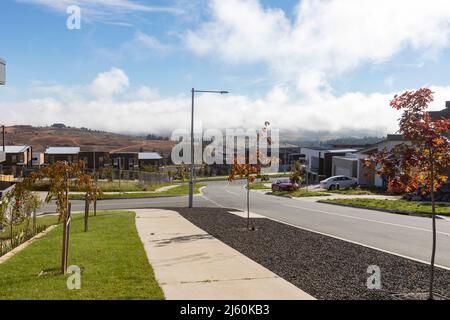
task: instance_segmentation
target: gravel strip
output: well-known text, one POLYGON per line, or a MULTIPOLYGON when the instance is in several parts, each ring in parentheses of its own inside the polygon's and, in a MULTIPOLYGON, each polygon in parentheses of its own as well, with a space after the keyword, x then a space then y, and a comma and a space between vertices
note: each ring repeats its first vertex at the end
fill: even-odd
MULTIPOLYGON (((427 296, 419 293, 427 292, 429 280, 429 267, 424 264, 340 240, 279 223, 269 219, 251 219, 257 230, 252 232, 246 230, 246 220, 227 212, 233 209, 209 208, 181 209, 175 208, 182 216, 210 234, 237 250, 318 299, 331 299, 335 300, 348 299, 368 300, 415 299, 419 299, 427 296), (366 271, 371 264, 380 267, 381 273, 381 290, 368 290, 367 285, 367 280, 370 275, 366 271)), ((437 268, 435 275, 435 292, 445 297, 450 297, 450 271, 437 268)))

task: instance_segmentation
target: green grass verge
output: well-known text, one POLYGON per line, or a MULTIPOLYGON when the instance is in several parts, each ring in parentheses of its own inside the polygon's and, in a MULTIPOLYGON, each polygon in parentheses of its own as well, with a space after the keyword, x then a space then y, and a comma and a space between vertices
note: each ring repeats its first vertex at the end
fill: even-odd
POLYGON ((333 194, 352 195, 379 195, 385 193, 383 190, 379 189, 373 189, 355 188, 349 188, 351 189, 331 190, 326 191, 333 194))
POLYGON ((120 212, 99 212, 96 217, 90 217, 89 233, 83 233, 83 219, 81 215, 74 215, 71 231, 69 265, 78 265, 82 270, 80 290, 68 290, 66 283, 67 276, 60 275, 60 262, 62 234, 61 225, 39 240, 35 242, 4 263, 0 265, 0 299, 40 300, 45 299, 61 299, 65 300, 76 299, 164 299, 163 293, 154 277, 153 271, 149 263, 135 226, 135 213, 122 211, 120 212))
MULTIPOLYGON (((155 197, 168 197, 183 196, 188 194, 189 190, 189 185, 182 185, 171 189, 156 193, 148 192, 127 193, 105 194, 99 199, 112 199, 135 198, 142 198, 146 197, 150 198, 155 197)), ((84 195, 76 194, 72 194, 68 197, 73 200, 84 200, 84 195)), ((194 194, 200 194, 200 188, 205 186, 204 184, 195 184, 194 190, 194 194)))
MULTIPOLYGON (((365 208, 386 210, 399 211, 407 213, 412 213, 431 214, 431 204, 427 203, 412 202, 404 200, 394 200, 372 199, 332 199, 322 201, 322 202, 357 206, 365 208)), ((436 207, 436 212, 441 215, 450 215, 450 205, 446 205, 438 204, 436 207)))
MULTIPOLYGON (((143 184, 133 181, 121 181, 120 185, 119 187, 119 182, 120 181, 116 180, 112 182, 100 181, 99 180, 98 185, 102 190, 104 192, 129 192, 150 191, 154 191, 159 188, 175 184, 175 183, 171 182, 149 185, 143 184)), ((32 187, 33 191, 49 191, 49 185, 45 182, 41 182, 36 184, 32 187)), ((71 187, 71 191, 79 191, 75 186, 71 187)))
POLYGON ((306 189, 301 189, 296 191, 290 192, 286 191, 280 192, 273 192, 270 194, 277 196, 288 197, 292 198, 309 197, 314 197, 327 196, 331 195, 329 193, 314 191, 304 190, 306 189))
POLYGON ((255 182, 251 184, 250 185, 250 190, 270 190, 271 188, 272 187, 267 187, 266 184, 270 184, 270 182, 255 182))

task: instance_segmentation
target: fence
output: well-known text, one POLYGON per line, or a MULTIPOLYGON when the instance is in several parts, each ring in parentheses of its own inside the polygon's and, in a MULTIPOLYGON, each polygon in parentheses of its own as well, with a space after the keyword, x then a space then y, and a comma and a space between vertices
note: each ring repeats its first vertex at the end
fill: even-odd
MULTIPOLYGON (((159 184, 170 181, 169 175, 166 173, 153 172, 149 172, 134 170, 120 170, 116 168, 109 167, 96 170, 96 175, 99 180, 116 181, 120 180, 127 181, 132 181, 148 185, 159 184)), ((20 179, 20 178, 27 177, 30 173, 37 172, 41 169, 37 167, 6 166, 2 166, 0 169, 0 174, 11 176, 13 176, 20 179)), ((86 169, 85 172, 93 174, 95 172, 91 169, 86 169)))

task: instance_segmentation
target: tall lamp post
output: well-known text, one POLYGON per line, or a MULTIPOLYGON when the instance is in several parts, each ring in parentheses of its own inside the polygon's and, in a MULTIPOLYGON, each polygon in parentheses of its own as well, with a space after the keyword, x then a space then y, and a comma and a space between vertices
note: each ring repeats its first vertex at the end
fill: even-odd
POLYGON ((192 93, 192 97, 191 120, 191 160, 190 171, 189 194, 189 208, 193 208, 193 204, 194 184, 194 164, 195 160, 194 153, 195 148, 194 147, 194 107, 195 93, 206 93, 223 94, 227 94, 230 92, 226 91, 221 91, 201 90, 197 90, 193 88, 192 88, 191 93, 192 93))
MULTIPOLYGON (((0 59, 0 86, 6 84, 6 63, 4 60, 0 59)), ((2 146, 3 156, 5 156, 5 133, 5 127, 6 126, 2 125, 2 146)), ((1 171, 3 171, 3 169, 1 166, 1 171)), ((2 160, 3 159, 0 159, 0 163, 2 160)))

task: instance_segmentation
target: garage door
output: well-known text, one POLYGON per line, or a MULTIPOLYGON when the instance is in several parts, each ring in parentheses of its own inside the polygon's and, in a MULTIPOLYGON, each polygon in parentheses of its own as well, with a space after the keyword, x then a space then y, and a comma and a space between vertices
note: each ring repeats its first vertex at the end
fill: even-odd
POLYGON ((336 175, 342 175, 346 176, 351 177, 351 169, 347 168, 340 167, 336 167, 336 175))

